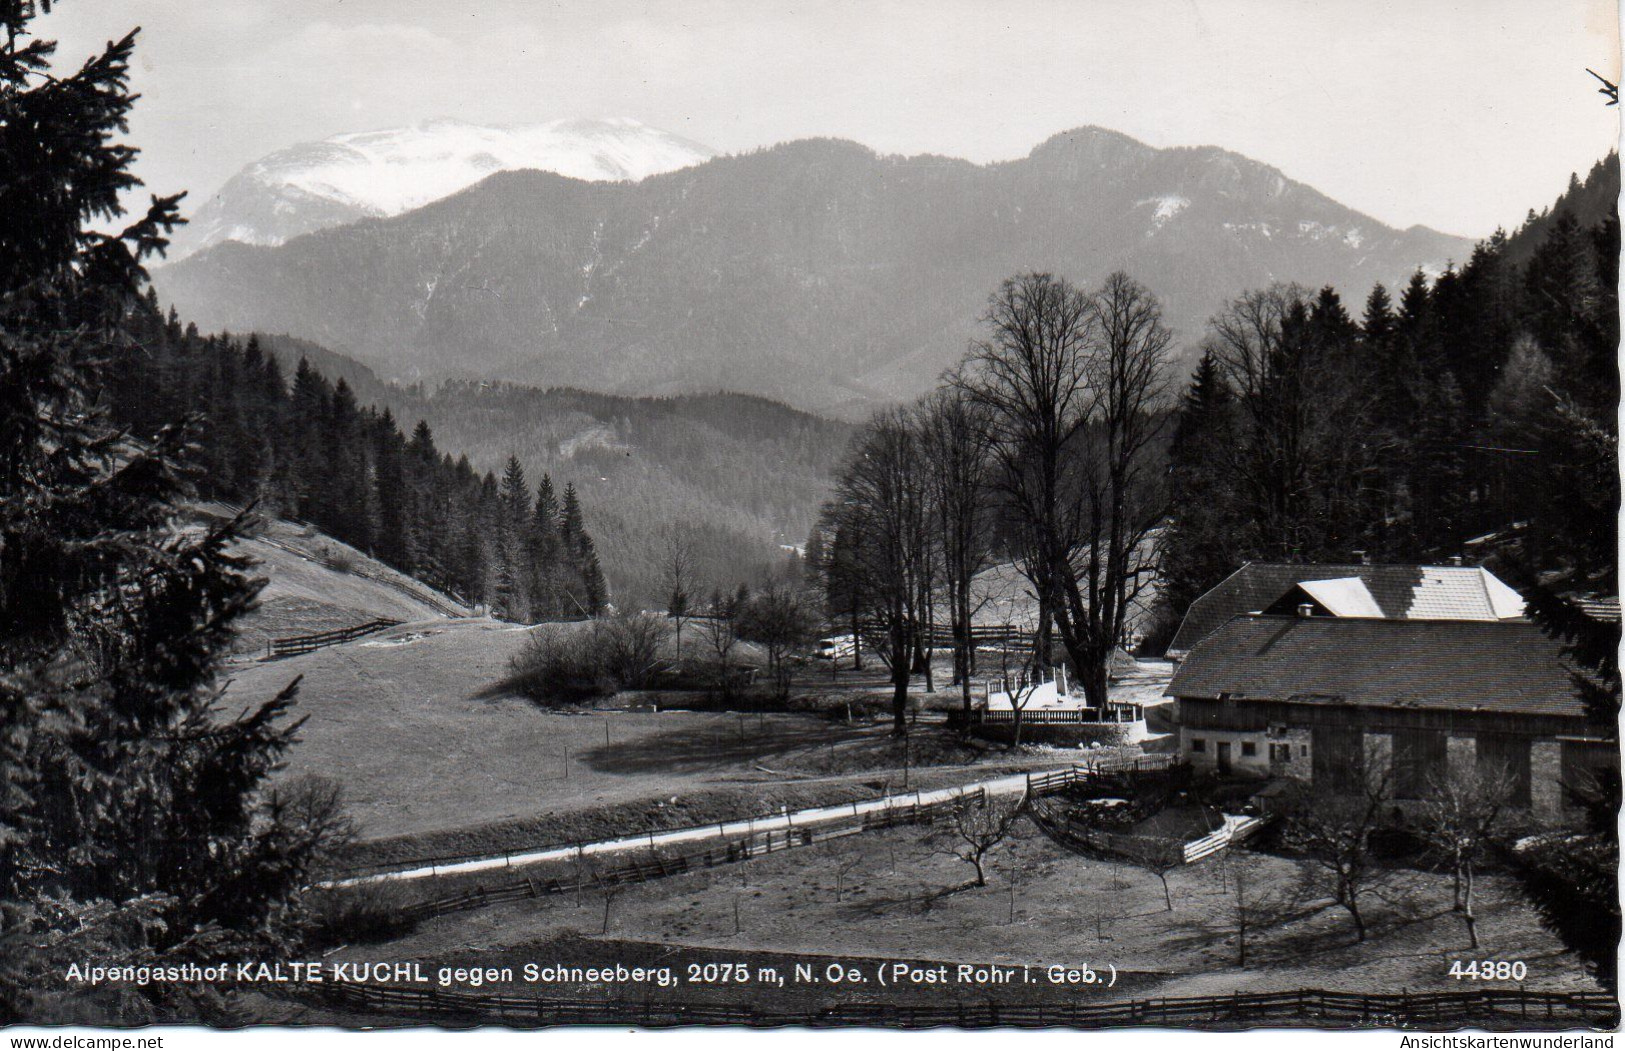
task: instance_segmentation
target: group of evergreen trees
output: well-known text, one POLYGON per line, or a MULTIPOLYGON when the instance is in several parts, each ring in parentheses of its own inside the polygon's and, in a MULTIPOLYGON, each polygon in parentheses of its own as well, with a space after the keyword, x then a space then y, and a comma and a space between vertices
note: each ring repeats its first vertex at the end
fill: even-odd
MULTIPOLYGON (((1349 561, 1362 551, 1378 561, 1429 562, 1463 552, 1466 541, 1520 522, 1520 553, 1530 566, 1546 566, 1566 553, 1598 546, 1566 533, 1612 537, 1618 487, 1584 466, 1596 459, 1584 448, 1589 427, 1611 437, 1618 392, 1617 210, 1590 207, 1618 192, 1618 159, 1611 157, 1515 235, 1498 234, 1478 245, 1467 263, 1430 281, 1418 271, 1395 302, 1382 285, 1373 288, 1357 321, 1330 287, 1314 295, 1292 285, 1241 296, 1213 319, 1201 361, 1177 412, 1170 457, 1172 522, 1164 539, 1164 578, 1173 615, 1246 560, 1349 561)), ((1609 579, 1589 583, 1612 594, 1612 563, 1593 567, 1609 579)))
POLYGON ((344 377, 332 383, 301 357, 290 382, 276 356, 264 352, 257 337, 201 336, 173 315, 163 318, 150 294, 131 319, 132 344, 113 357, 109 394, 113 416, 139 439, 155 434, 168 420, 198 418, 197 450, 202 494, 302 520, 402 571, 512 620, 525 621, 597 614, 607 602, 605 581, 572 484, 560 496, 546 475, 533 495, 518 461, 511 457, 503 477, 475 472, 466 458, 439 452, 426 421, 405 436, 389 408, 362 407, 344 377))

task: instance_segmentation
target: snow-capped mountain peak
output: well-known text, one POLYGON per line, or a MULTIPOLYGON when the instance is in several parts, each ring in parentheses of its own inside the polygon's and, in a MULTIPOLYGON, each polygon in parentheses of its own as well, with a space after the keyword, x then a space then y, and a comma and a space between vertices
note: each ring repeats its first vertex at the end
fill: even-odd
POLYGON ((633 181, 700 163, 715 155, 711 148, 627 118, 569 119, 526 125, 488 126, 439 117, 405 127, 342 134, 281 149, 247 166, 202 205, 177 238, 170 258, 179 258, 226 239, 271 246, 308 232, 364 218, 400 214, 457 192, 500 170, 535 169, 590 181, 633 181))

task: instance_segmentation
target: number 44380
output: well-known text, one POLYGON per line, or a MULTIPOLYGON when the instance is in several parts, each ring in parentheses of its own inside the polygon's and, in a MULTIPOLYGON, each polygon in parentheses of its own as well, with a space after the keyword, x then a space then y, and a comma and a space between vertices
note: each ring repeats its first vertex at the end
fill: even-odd
POLYGON ((1452 961, 1448 976, 1461 980, 1500 980, 1523 981, 1527 975, 1527 966, 1523 961, 1485 960, 1463 961, 1452 961))

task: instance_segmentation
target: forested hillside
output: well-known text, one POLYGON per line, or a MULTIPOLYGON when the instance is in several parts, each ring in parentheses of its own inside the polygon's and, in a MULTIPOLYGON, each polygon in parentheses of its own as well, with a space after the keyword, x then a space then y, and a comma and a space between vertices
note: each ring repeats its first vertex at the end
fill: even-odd
POLYGON ((570 479, 591 508, 594 530, 616 602, 665 608, 664 561, 670 535, 681 534, 688 545, 695 579, 728 590, 741 582, 754 586, 783 567, 789 547, 804 542, 853 428, 756 397, 727 393, 632 399, 565 389, 548 390, 502 385, 451 382, 430 395, 398 390, 399 415, 429 419, 441 444, 467 453, 476 466, 496 463, 513 452, 529 467, 570 479))
MULTIPOLYGON (((465 458, 475 474, 501 474, 514 456, 533 477, 549 473, 559 488, 571 484, 590 510, 591 525, 608 590, 617 605, 659 608, 664 604, 664 552, 672 535, 683 535, 697 579, 729 591, 739 582, 754 584, 782 570, 792 547, 803 542, 828 491, 831 472, 851 435, 852 427, 747 395, 720 393, 634 399, 567 389, 542 390, 506 384, 451 382, 432 390, 383 383, 369 367, 312 342, 283 335, 258 334, 254 340, 264 358, 275 359, 284 377, 294 377, 302 360, 331 385, 343 381, 355 403, 388 410, 404 430, 420 419, 428 424, 437 448, 465 458)), ((224 336, 217 340, 198 339, 189 353, 207 358, 243 341, 224 336)), ((193 391, 205 404, 214 405, 211 395, 193 391)), ((368 535, 348 540, 366 548, 368 535)))
POLYGON ((115 358, 107 391, 113 418, 138 439, 150 440, 172 419, 197 418, 197 485, 201 496, 257 505, 267 513, 305 521, 405 572, 502 616, 521 621, 597 613, 610 597, 577 492, 567 482, 560 493, 544 473, 533 490, 518 460, 509 457, 500 478, 439 450, 430 426, 420 421, 407 438, 388 406, 362 406, 345 377, 332 382, 301 357, 290 380, 276 356, 266 354, 255 336, 243 343, 182 328, 173 311, 165 321, 151 297, 129 322, 136 339, 115 358))
POLYGON ((1172 452, 1172 513, 1164 569, 1174 614, 1246 559, 1346 562, 1362 550, 1378 561, 1437 561, 1462 553, 1501 559, 1511 580, 1563 579, 1574 592, 1617 594, 1613 550, 1618 500, 1615 409, 1618 398, 1618 157, 1611 154, 1558 201, 1511 236, 1499 233, 1478 245, 1464 264, 1430 281, 1418 272, 1396 296, 1379 284, 1353 309, 1329 286, 1317 293, 1282 287, 1243 295, 1212 320, 1202 360, 1182 401, 1172 452))

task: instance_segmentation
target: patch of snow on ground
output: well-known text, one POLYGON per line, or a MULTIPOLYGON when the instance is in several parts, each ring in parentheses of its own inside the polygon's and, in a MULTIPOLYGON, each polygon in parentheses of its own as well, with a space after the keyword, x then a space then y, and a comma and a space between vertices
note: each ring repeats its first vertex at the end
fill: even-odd
POLYGON ((1160 229, 1189 206, 1191 202, 1188 198, 1179 195, 1169 194, 1137 201, 1135 206, 1155 205, 1148 236, 1160 229))

